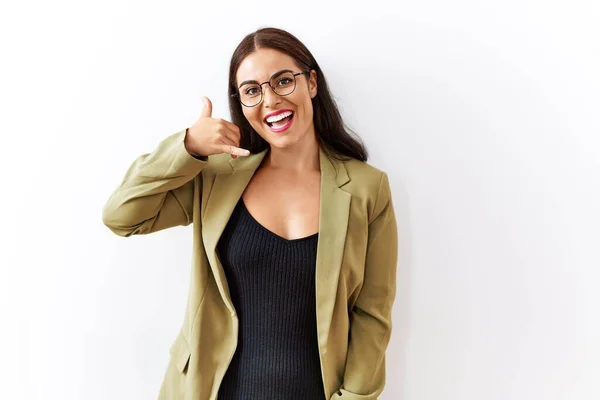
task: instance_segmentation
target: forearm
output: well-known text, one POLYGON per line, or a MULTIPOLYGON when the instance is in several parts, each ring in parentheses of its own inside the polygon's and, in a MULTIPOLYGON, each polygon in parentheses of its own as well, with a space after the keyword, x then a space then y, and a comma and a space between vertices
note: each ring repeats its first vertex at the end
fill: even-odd
POLYGON ((128 169, 121 183, 112 194, 103 208, 103 223, 115 233, 121 236, 149 233, 175 225, 185 225, 191 222, 191 207, 193 200, 193 180, 209 162, 196 158, 187 151, 184 144, 185 131, 181 131, 163 139, 152 153, 143 155, 137 158, 128 169))

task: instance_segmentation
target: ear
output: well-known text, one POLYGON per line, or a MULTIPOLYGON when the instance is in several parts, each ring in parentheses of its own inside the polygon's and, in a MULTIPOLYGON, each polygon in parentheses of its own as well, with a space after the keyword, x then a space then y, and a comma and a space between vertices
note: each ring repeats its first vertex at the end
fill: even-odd
POLYGON ((317 74, 315 70, 311 70, 309 80, 308 79, 309 90, 311 98, 314 98, 317 94, 317 74))

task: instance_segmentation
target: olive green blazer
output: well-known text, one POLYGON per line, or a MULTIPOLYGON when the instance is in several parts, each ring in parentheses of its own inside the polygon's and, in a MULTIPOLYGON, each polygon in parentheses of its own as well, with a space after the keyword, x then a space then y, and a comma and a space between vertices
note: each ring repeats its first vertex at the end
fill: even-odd
MULTIPOLYGON (((193 224, 193 258, 187 304, 181 328, 170 349, 170 361, 167 366, 158 397, 162 400, 213 400, 217 398, 218 388, 236 349, 238 329, 238 317, 230 296, 228 284, 216 250, 217 243, 236 204, 267 151, 233 159, 227 154, 212 155, 205 161, 191 156, 184 147, 185 129, 164 139, 152 153, 139 156, 128 169, 121 183, 112 194, 103 208, 103 223, 116 234, 125 237, 150 233, 175 226, 193 224)), ((343 162, 331 159, 320 149, 321 185, 319 227, 316 267, 316 298, 318 343, 324 389, 328 400, 375 400, 382 393, 386 378, 385 354, 391 334, 391 312, 396 290, 397 227, 387 174, 356 159, 343 162)))

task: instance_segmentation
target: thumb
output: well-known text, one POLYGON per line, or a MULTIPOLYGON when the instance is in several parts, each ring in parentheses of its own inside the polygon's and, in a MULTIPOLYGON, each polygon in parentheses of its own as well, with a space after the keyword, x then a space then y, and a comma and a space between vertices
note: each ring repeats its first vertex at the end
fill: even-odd
POLYGON ((211 117, 212 115, 212 104, 210 100, 206 97, 203 97, 204 108, 203 109, 201 115, 201 117, 211 117))

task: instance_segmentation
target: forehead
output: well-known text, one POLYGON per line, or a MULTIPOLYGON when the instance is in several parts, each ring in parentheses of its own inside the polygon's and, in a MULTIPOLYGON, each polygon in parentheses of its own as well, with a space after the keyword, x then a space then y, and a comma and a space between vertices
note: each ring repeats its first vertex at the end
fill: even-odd
POLYGON ((293 58, 276 50, 270 49, 259 49, 246 57, 241 63, 236 74, 236 79, 237 83, 249 80, 255 80, 261 82, 266 81, 275 73, 284 69, 289 69, 295 72, 298 68, 293 58))

